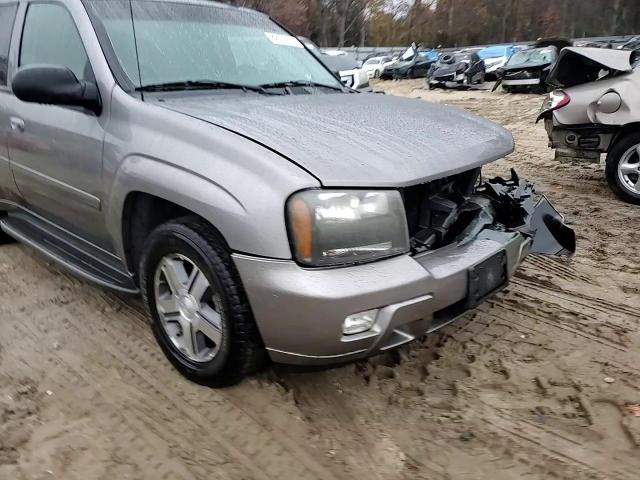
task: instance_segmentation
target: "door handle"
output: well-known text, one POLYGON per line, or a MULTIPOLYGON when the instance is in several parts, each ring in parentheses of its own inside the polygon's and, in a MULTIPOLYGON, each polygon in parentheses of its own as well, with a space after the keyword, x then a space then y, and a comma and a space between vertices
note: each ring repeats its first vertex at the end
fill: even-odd
POLYGON ((25 122, 21 118, 15 117, 11 117, 10 120, 11 129, 15 131, 24 132, 25 128, 25 122))

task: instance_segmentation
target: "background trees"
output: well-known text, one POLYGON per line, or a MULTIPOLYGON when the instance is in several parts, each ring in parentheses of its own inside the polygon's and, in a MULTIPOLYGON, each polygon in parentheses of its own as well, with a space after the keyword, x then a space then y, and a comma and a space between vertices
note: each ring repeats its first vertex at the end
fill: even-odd
POLYGON ((541 37, 556 36, 576 37, 618 35, 640 33, 640 0, 228 0, 232 3, 259 9, 268 13, 297 34, 310 37, 322 46, 400 46, 415 41, 430 46, 450 46, 531 40, 541 37))

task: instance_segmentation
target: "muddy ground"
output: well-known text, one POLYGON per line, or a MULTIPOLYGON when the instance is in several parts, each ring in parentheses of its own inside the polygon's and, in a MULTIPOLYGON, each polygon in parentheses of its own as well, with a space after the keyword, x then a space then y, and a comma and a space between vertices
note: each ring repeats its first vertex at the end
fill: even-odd
POLYGON ((164 359, 149 332, 140 301, 105 291, 68 275, 26 247, 11 244, 0 249, 0 480, 62 479, 68 480, 119 479, 456 479, 637 479, 640 466, 640 418, 632 406, 640 402, 640 281, 638 209, 615 199, 606 186, 602 166, 555 163, 542 127, 533 123, 541 97, 486 92, 427 92, 420 81, 379 83, 386 91, 451 104, 481 114, 508 127, 516 137, 517 152, 487 170, 506 174, 510 165, 539 185, 574 222, 580 249, 573 260, 530 257, 509 289, 441 332, 389 355, 328 371, 299 373, 274 368, 233 388, 216 391, 185 382, 164 359))

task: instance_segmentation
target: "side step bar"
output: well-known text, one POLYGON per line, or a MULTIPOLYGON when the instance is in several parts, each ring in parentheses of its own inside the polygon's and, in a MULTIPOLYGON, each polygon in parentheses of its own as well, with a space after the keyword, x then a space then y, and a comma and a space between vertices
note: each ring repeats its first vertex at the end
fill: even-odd
POLYGON ((96 255, 92 255, 70 240, 65 239, 63 233, 54 231, 55 227, 48 226, 26 213, 13 212, 0 220, 0 226, 3 231, 20 242, 32 247, 47 257, 78 276, 104 287, 125 293, 136 294, 140 292, 130 275, 117 267, 116 262, 100 258, 96 255))

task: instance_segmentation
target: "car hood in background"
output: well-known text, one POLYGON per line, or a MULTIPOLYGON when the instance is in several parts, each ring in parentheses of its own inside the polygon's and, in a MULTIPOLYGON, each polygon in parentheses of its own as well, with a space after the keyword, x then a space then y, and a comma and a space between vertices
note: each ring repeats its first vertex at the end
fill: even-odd
POLYGON ((459 67, 464 64, 469 62, 460 61, 462 62, 457 62, 449 64, 445 63, 436 63, 432 73, 434 77, 440 77, 448 75, 456 74, 459 67))
POLYGON ((277 96, 245 95, 198 95, 163 96, 163 101, 155 104, 205 121, 244 136, 277 152, 314 175, 326 186, 382 186, 401 187, 428 181, 464 171, 504 157, 513 151, 513 137, 505 129, 489 121, 460 109, 413 99, 373 94, 322 94, 277 96))

